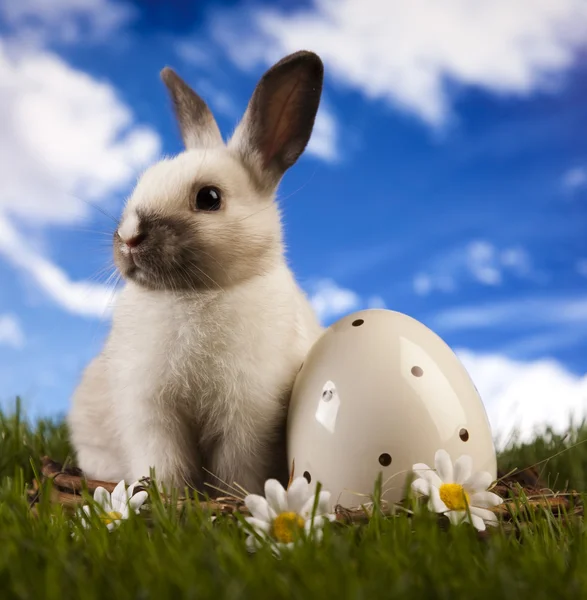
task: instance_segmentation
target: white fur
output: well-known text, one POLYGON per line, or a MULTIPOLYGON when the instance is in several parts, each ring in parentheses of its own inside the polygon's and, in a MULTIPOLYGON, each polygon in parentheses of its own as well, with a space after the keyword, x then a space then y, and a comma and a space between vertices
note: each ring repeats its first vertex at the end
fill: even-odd
POLYGON ((135 237, 139 234, 139 221, 138 217, 135 212, 130 211, 126 217, 121 225, 118 230, 118 234, 122 240, 126 242, 131 239, 135 237))
POLYGON ((275 248, 268 265, 255 276, 225 289, 181 292, 151 291, 130 281, 121 292, 114 312, 112 329, 102 353, 89 365, 74 396, 69 423, 80 466, 89 478, 132 481, 147 475, 154 466, 158 480, 177 486, 198 466, 200 445, 210 450, 209 469, 227 483, 237 482, 251 492, 261 492, 269 460, 267 444, 286 408, 287 394, 305 355, 321 330, 309 303, 297 285, 283 255, 278 209, 271 197, 259 198, 243 167, 226 148, 204 152, 192 150, 154 165, 143 175, 126 207, 120 228, 123 232, 136 230, 136 209, 171 215, 190 208, 184 206, 186 190, 196 181, 220 183, 227 198, 226 215, 206 215, 203 236, 221 233, 223 219, 242 219, 263 236, 272 236, 275 248))

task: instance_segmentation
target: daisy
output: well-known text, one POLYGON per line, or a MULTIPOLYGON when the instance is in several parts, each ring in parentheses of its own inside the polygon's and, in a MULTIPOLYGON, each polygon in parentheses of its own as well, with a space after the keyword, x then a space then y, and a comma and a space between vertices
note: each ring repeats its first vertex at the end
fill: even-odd
MULTIPOLYGON (((253 494, 248 495, 245 499, 245 504, 252 516, 244 518, 246 521, 262 539, 269 542, 277 554, 282 548, 292 548, 298 534, 310 535, 319 542, 322 538, 322 528, 325 522, 335 520, 335 515, 328 512, 330 492, 321 491, 316 500, 316 495, 311 493, 309 484, 304 477, 296 477, 287 490, 275 479, 267 480, 265 484, 265 497, 253 494), (315 502, 317 502, 316 512, 312 515, 315 502)), ((262 542, 257 536, 251 533, 247 539, 247 548, 252 551, 261 546, 262 542)))
POLYGON ((454 467, 448 453, 441 449, 435 453, 435 471, 425 464, 420 463, 413 465, 413 471, 419 477, 412 482, 412 490, 429 498, 428 506, 429 510, 446 515, 454 525, 469 521, 477 530, 482 531, 486 529, 486 525, 497 525, 497 516, 488 509, 500 504, 504 501, 496 494, 487 490, 493 481, 490 473, 482 471, 473 473, 472 466, 472 458, 466 454, 455 460, 454 467))
MULTIPOLYGON (((93 497, 98 506, 98 513, 101 520, 110 531, 119 526, 123 520, 128 518, 131 510, 138 514, 140 508, 145 501, 148 495, 146 491, 139 491, 133 495, 135 487, 140 484, 136 481, 127 488, 123 479, 116 486, 111 495, 105 488, 100 486, 95 489, 93 497)), ((91 505, 85 505, 81 508, 85 514, 82 517, 83 526, 87 528, 91 525, 89 520, 92 509, 91 505)))

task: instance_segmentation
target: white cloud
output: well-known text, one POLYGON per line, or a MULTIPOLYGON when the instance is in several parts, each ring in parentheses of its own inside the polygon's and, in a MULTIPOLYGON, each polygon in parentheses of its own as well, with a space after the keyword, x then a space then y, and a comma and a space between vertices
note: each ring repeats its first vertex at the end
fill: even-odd
POLYGON ((485 286, 497 286, 503 283, 505 275, 513 275, 520 278, 537 279, 541 275, 534 270, 528 251, 520 247, 507 247, 500 249, 490 242, 483 240, 474 240, 463 247, 460 246, 439 256, 431 262, 426 271, 418 272, 413 279, 413 289, 416 294, 424 296, 436 290, 441 292, 448 293, 455 291, 457 287, 457 283, 466 280, 472 280, 485 286))
POLYGON ((367 304, 367 308, 372 309, 385 309, 386 307, 386 303, 382 296, 376 295, 369 298, 368 297, 367 304))
POLYGON ((508 247, 500 250, 495 245, 484 240, 477 240, 470 243, 465 249, 466 267, 470 275, 477 281, 485 285, 492 286, 500 285, 503 281, 504 274, 508 272, 522 278, 535 276, 530 257, 527 251, 520 247, 508 247))
POLYGON ((126 190, 141 169, 154 160, 160 149, 160 139, 152 129, 134 124, 133 112, 120 99, 112 86, 72 67, 48 51, 21 51, 0 41, 0 163, 4 166, 0 183, 0 254, 8 263, 24 272, 45 295, 69 312, 87 316, 104 316, 113 292, 106 286, 84 281, 75 282, 59 267, 31 246, 26 236, 19 232, 19 226, 26 225, 41 229, 55 224, 69 225, 92 217, 87 201, 98 203, 106 201, 114 194, 126 190))
POLYGON ((518 275, 523 276, 529 275, 532 271, 532 267, 530 257, 526 250, 518 247, 513 248, 508 248, 500 252, 499 260, 503 266, 517 273, 518 275))
POLYGON ((71 67, 50 52, 38 52, 14 56, 0 43, 0 161, 5 167, 0 185, 0 210, 35 223, 70 223, 88 216, 88 207, 79 198, 98 200, 128 185, 138 171, 152 160, 159 151, 160 142, 156 133, 149 128, 134 125, 132 112, 118 97, 113 87, 71 67))
POLYGON ((587 186, 587 167, 582 166, 578 166, 570 169, 562 176, 562 185, 565 190, 572 192, 587 186))
POLYGON ((0 345, 7 345, 19 349, 25 346, 25 336, 22 330, 19 320, 14 315, 8 314, 0 314, 0 345))
POLYGON ((583 328, 580 324, 570 323, 559 325, 551 325, 543 326, 539 321, 533 326, 528 327, 526 331, 516 334, 510 332, 504 344, 500 346, 500 352, 509 356, 522 357, 526 359, 557 355, 557 351, 567 351, 572 348, 578 348, 584 341, 587 334, 587 326, 583 328))
POLYGON ((349 289, 340 287, 337 283, 330 279, 321 279, 308 286, 310 289, 309 296, 313 307, 319 319, 323 323, 343 316, 355 311, 367 308, 385 308, 385 301, 379 296, 373 296, 368 298, 364 298, 354 291, 349 289))
POLYGON ((128 3, 114 2, 107 0, 0 0, 0 15, 5 23, 18 32, 19 37, 25 37, 28 43, 36 39, 42 45, 53 41, 72 43, 100 41, 112 35, 130 20, 136 12, 128 3))
POLYGON ((417 295, 424 296, 428 295, 432 290, 432 283, 431 279, 429 275, 422 273, 418 273, 413 279, 413 287, 414 291, 417 295))
POLYGON ((491 244, 484 241, 477 241, 470 244, 467 249, 466 260, 468 269, 472 276, 480 283, 491 286, 502 284, 502 275, 500 270, 496 263, 496 248, 491 244))
POLYGON ((312 286, 313 290, 310 296, 310 300, 315 311, 320 321, 323 322, 357 310, 361 302, 359 295, 355 292, 351 290, 339 287, 334 281, 327 279, 319 281, 312 286))
POLYGON ((573 64, 577 50, 584 42, 587 31, 587 4, 582 0, 499 0, 490 1, 450 0, 440 3, 435 0, 388 0, 314 0, 312 6, 296 10, 259 7, 247 23, 242 10, 219 12, 210 27, 217 42, 224 46, 235 63, 242 68, 248 69, 260 62, 269 64, 287 53, 306 48, 314 50, 324 58, 331 80, 361 91, 367 98, 380 99, 435 126, 445 122, 451 111, 450 85, 457 84, 483 89, 495 94, 524 96, 539 90, 553 89, 560 75, 573 64))
POLYGON ((207 79, 199 79, 193 86, 197 92, 206 102, 214 113, 221 114, 227 117, 235 119, 240 116, 238 108, 230 96, 224 91, 220 89, 211 81, 207 79))
POLYGON ((576 266, 576 270, 578 274, 584 277, 587 277, 587 258, 585 259, 581 259, 577 261, 576 266))
POLYGON ((418 273, 413 279, 413 289, 416 294, 421 296, 425 296, 429 294, 434 290, 442 291, 446 293, 454 291, 457 288, 455 282, 452 276, 444 274, 431 275, 424 273, 418 273))
POLYGON ((559 433, 566 431, 572 418, 576 424, 587 416, 587 376, 577 376, 566 369, 558 362, 550 359, 531 362, 514 361, 500 354, 477 354, 467 350, 456 350, 459 356, 474 382, 483 400, 491 426, 499 447, 503 447, 515 429, 519 432, 520 440, 527 441, 533 437, 534 433, 544 431, 545 427, 549 426, 559 433))
POLYGON ((329 162, 335 162, 339 156, 338 145, 339 134, 337 121, 333 113, 323 105, 321 105, 317 114, 312 134, 306 149, 306 152, 316 157, 329 162))
POLYGON ((72 281, 64 271, 45 257, 34 250, 0 212, 0 255, 10 264, 25 273, 45 295, 55 303, 73 314, 89 317, 104 317, 109 314, 113 303, 116 297, 113 287, 106 285, 84 281, 76 282, 72 281))
POLYGON ((190 39, 178 40, 174 45, 175 53, 185 62, 202 69, 212 70, 216 65, 214 49, 210 46, 202 47, 190 39))
POLYGON ((471 335, 502 334, 502 342, 498 349, 501 353, 526 359, 552 356, 561 349, 567 350, 581 344, 587 335, 587 295, 560 296, 528 296, 513 300, 474 305, 459 305, 439 312, 429 318, 425 318, 427 325, 442 335, 466 334, 471 335))
POLYGON ((559 296, 538 297, 532 296, 515 300, 476 305, 462 305, 439 312, 431 320, 432 327, 444 332, 477 329, 491 329, 498 326, 512 327, 539 326, 543 327, 552 326, 570 326, 587 325, 587 296, 580 296, 575 297, 559 296))

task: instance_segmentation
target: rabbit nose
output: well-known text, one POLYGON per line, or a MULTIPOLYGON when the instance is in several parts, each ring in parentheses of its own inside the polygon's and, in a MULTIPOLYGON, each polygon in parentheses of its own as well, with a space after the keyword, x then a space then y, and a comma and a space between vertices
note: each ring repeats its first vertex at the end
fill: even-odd
POLYGON ((128 239, 124 240, 125 244, 130 248, 134 248, 138 246, 143 242, 146 237, 146 233, 140 233, 136 235, 135 235, 128 239))

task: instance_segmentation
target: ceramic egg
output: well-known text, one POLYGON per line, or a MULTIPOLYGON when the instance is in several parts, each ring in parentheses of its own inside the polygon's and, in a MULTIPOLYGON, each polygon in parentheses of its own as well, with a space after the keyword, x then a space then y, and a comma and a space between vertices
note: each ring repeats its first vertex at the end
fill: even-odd
POLYGON ((489 422, 481 399, 469 375, 458 357, 440 337, 422 323, 407 315, 386 309, 370 309, 349 314, 326 329, 310 350, 295 380, 288 416, 287 437, 289 465, 295 460, 295 474, 304 476, 314 485, 319 481, 323 489, 331 492, 331 506, 356 507, 370 499, 378 476, 382 472, 383 499, 390 503, 399 502, 404 495, 409 474, 414 463, 425 463, 434 468, 434 456, 438 449, 445 449, 454 461, 464 453, 472 456, 474 471, 487 471, 496 478, 496 455, 489 422))

